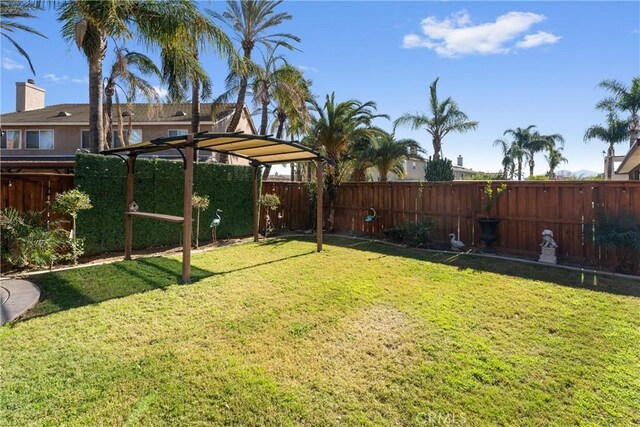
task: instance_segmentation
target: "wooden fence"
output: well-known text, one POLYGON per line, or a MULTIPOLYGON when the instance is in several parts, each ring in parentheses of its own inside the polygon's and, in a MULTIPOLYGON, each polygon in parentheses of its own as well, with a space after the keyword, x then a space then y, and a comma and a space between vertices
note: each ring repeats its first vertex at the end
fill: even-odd
MULTIPOLYGON (((66 174, 34 173, 25 174, 19 173, 14 174, 8 173, 2 173, 0 178, 1 186, 0 209, 7 207, 13 207, 22 212, 29 211, 35 211, 44 212, 45 216, 48 220, 55 220, 60 218, 50 211, 50 204, 54 201, 57 194, 73 188, 74 184, 74 175, 66 174)), ((68 220, 64 225, 69 229, 68 220)))
MULTIPOLYGON (((615 265, 615 254, 596 244, 594 230, 599 211, 609 215, 632 215, 640 220, 640 183, 619 181, 573 181, 527 182, 507 182, 508 187, 493 208, 490 216, 500 218, 498 229, 498 240, 494 245, 499 253, 519 255, 534 259, 539 255, 542 229, 551 229, 559 246, 558 255, 562 261, 587 265, 615 265)), ((403 223, 419 221, 425 215, 437 222, 433 242, 444 244, 449 241, 448 234, 452 232, 468 245, 481 246, 479 225, 477 219, 484 215, 481 211, 485 183, 470 181, 456 181, 449 183, 392 182, 388 183, 346 183, 341 186, 335 204, 334 227, 336 231, 380 237, 384 229, 403 223), (377 211, 377 219, 369 224, 364 221, 369 207, 377 211)), ((275 218, 274 223, 277 229, 297 229, 312 228, 314 219, 312 209, 304 183, 278 182, 264 182, 263 193, 276 193, 283 203, 279 212, 282 218, 275 218)), ((329 214, 327 205, 324 214, 329 214)))

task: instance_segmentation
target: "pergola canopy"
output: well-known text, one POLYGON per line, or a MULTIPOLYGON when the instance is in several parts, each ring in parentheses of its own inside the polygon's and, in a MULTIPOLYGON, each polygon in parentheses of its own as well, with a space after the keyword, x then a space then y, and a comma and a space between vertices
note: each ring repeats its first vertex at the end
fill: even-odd
POLYGON ((146 154, 171 149, 182 149, 188 146, 198 150, 216 152, 235 156, 247 159, 258 165, 264 165, 315 160, 328 160, 317 152, 298 143, 278 139, 267 136, 252 135, 239 132, 235 133, 213 133, 203 132, 193 134, 193 142, 188 142, 188 135, 172 137, 160 138, 124 147, 120 147, 103 151, 102 154, 117 154, 126 153, 130 155, 146 154))

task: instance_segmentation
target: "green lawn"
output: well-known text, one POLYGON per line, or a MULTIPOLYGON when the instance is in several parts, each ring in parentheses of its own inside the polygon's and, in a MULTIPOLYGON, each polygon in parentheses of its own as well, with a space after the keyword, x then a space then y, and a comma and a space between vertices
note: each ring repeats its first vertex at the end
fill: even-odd
POLYGON ((640 421, 640 285, 555 269, 480 258, 434 254, 333 237, 319 255, 312 240, 273 240, 266 244, 245 244, 193 255, 195 284, 180 286, 174 284, 180 273, 179 258, 154 258, 42 275, 37 279, 47 296, 28 319, 0 329, 0 419, 3 425, 307 425, 560 425, 639 425, 640 421))

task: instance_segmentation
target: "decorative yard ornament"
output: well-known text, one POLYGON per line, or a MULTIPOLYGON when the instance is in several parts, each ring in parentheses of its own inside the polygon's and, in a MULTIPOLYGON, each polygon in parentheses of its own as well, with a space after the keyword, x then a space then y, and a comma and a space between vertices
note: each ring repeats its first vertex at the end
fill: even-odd
POLYGON ((540 244, 541 248, 541 255, 539 259, 539 262, 554 264, 557 264, 556 249, 558 246, 553 238, 553 234, 552 230, 546 229, 542 231, 542 243, 540 244))
POLYGON ((138 206, 136 202, 134 201, 133 201, 129 204, 128 209, 128 211, 131 212, 137 212, 138 210, 138 206))
POLYGON ((374 208, 369 208, 368 213, 364 221, 368 223, 371 222, 377 218, 377 216, 376 212, 374 208))
POLYGON ((458 240, 456 240, 456 236, 454 233, 450 233, 449 236, 451 239, 450 241, 451 245, 451 249, 455 251, 461 251, 465 246, 465 245, 462 241, 458 240))
POLYGON ((217 209, 216 212, 216 216, 212 221, 210 225, 212 236, 213 241, 216 242, 217 240, 217 229, 221 222, 221 218, 219 214, 223 212, 221 209, 217 209))

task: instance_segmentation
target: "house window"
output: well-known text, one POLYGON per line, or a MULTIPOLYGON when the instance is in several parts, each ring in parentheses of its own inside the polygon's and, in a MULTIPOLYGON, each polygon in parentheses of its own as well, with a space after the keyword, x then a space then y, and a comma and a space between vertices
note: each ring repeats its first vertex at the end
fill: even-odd
POLYGON ((21 140, 21 131, 17 130, 3 130, 2 133, 0 148, 5 149, 22 149, 21 140))
POLYGON ((184 129, 170 129, 168 132, 168 137, 184 136, 188 134, 188 130, 184 129))
POLYGON ((26 142, 26 149, 35 149, 50 150, 54 148, 54 130, 25 130, 26 142))
MULTIPOLYGON (((129 144, 136 144, 142 142, 142 129, 132 129, 131 136, 129 140, 129 144)), ((116 148, 122 146, 120 140, 118 131, 113 131, 113 148, 116 148)), ((123 136, 126 141, 129 130, 123 130, 123 136)))
POLYGON ((91 149, 91 145, 90 134, 89 130, 82 130, 81 133, 81 148, 84 149, 90 150, 91 149))

